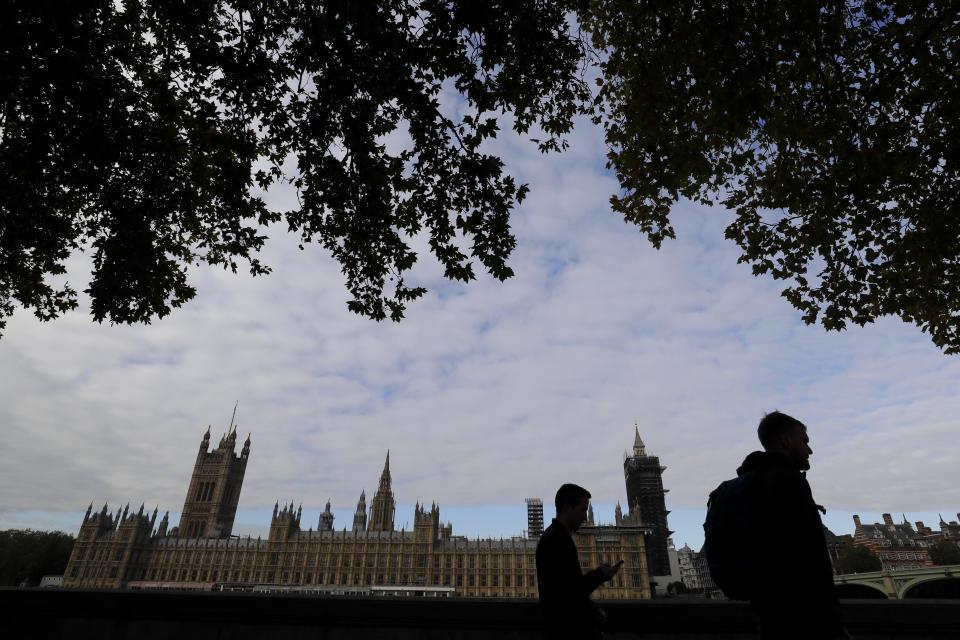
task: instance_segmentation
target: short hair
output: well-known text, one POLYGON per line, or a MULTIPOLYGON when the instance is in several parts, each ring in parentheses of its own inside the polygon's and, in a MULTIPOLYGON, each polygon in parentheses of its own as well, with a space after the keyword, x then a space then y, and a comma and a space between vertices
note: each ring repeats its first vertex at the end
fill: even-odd
POLYGON ((778 411, 774 411, 764 415, 758 426, 758 437, 765 449, 776 444, 781 435, 788 433, 798 428, 807 428, 804 424, 798 420, 784 413, 778 411))
POLYGON ((558 514, 563 506, 567 506, 574 507, 578 505, 583 498, 590 499, 592 495, 586 489, 578 485, 570 483, 565 483, 558 490, 555 497, 555 506, 558 514))

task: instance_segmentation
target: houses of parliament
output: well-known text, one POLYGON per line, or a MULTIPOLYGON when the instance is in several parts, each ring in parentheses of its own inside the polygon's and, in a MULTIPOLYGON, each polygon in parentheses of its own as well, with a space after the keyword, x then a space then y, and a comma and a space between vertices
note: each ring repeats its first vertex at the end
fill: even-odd
MULTIPOLYGON (((537 598, 535 558, 537 534, 507 539, 471 539, 453 534, 452 525, 441 523, 438 505, 415 505, 413 530, 396 530, 389 451, 368 511, 365 494, 361 494, 351 529, 335 530, 329 501, 315 528, 302 526, 300 507, 275 504, 267 539, 231 535, 251 445, 249 436, 236 455, 237 430, 232 426, 212 450, 209 429, 203 434, 178 526, 170 527, 167 513, 157 522, 158 512, 131 511, 128 506, 115 512, 87 510, 63 578, 63 587, 282 590, 306 592, 513 598, 537 598)), ((649 558, 648 541, 656 543, 655 527, 642 523, 638 506, 624 515, 617 504, 614 524, 596 524, 591 506, 588 521, 573 535, 584 571, 603 563, 625 560, 623 569, 595 592, 598 599, 639 599, 651 597, 649 558)))

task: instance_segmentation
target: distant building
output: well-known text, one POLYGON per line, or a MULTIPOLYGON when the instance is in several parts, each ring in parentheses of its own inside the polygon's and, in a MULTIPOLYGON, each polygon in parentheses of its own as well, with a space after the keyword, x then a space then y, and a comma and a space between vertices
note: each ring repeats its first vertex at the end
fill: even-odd
POLYGON ((703 589, 695 563, 695 557, 697 553, 685 543, 683 547, 677 551, 680 576, 681 581, 688 590, 693 591, 703 589))
POLYGON ((543 533, 544 527, 543 503, 540 498, 526 498, 525 502, 527 506, 528 528, 528 538, 538 540, 543 533))
POLYGON ((836 535, 823 524, 823 530, 827 549, 833 569, 834 573, 837 574, 836 564, 841 550, 853 543, 853 536, 848 534, 836 535))
POLYGON ((702 591, 705 597, 712 599, 725 599, 723 592, 717 586, 711 576, 706 556, 702 550, 694 555, 694 566, 697 572, 702 591))
POLYGON ((638 517, 642 523, 652 528, 652 533, 647 542, 647 557, 652 576, 669 576, 671 571, 668 547, 670 536, 673 532, 668 529, 667 516, 669 512, 665 505, 665 494, 669 491, 663 488, 662 474, 667 468, 661 465, 658 457, 647 454, 636 425, 632 457, 625 455, 624 468, 628 510, 632 517, 638 517))
POLYGON ((677 557, 681 582, 691 592, 699 594, 712 599, 722 599, 724 596, 714 582, 710 574, 705 553, 695 551, 686 544, 681 549, 677 550, 677 557))
MULTIPOLYGON (((215 450, 209 451, 209 429, 203 437, 180 526, 168 530, 168 514, 157 522, 157 509, 151 514, 126 508, 110 514, 107 505, 97 514, 88 506, 62 582, 64 587, 104 588, 229 589, 256 591, 446 595, 477 597, 536 598, 537 592, 535 557, 537 539, 517 537, 507 540, 473 540, 453 535, 451 524, 441 524, 439 506, 415 505, 413 531, 394 530, 395 499, 391 488, 389 453, 367 518, 366 495, 362 492, 351 530, 335 531, 329 501, 315 529, 301 529, 302 509, 293 504, 275 505, 267 539, 239 538, 231 535, 239 491, 250 449, 249 436, 239 457, 234 455, 235 429, 231 429, 215 450)), ((603 562, 626 561, 621 572, 594 592, 597 599, 638 599, 651 597, 645 540, 653 531, 636 517, 616 513, 615 524, 594 524, 591 508, 590 521, 573 534, 583 568, 592 568, 603 562)))
MULTIPOLYGON (((960 543, 960 524, 956 521, 945 522, 941 515, 940 520, 940 539, 945 540, 952 541, 956 543, 960 543)), ((960 511, 956 514, 959 520, 960 518, 960 511)))
POLYGON ((886 513, 882 515, 884 522, 864 525, 857 514, 853 516, 855 526, 854 543, 866 546, 879 555, 884 570, 919 568, 933 565, 926 550, 932 543, 929 536, 922 532, 915 531, 905 517, 902 524, 895 524, 890 514, 886 513))
POLYGON ((62 583, 63 575, 43 575, 38 586, 42 588, 51 588, 60 587, 62 583))

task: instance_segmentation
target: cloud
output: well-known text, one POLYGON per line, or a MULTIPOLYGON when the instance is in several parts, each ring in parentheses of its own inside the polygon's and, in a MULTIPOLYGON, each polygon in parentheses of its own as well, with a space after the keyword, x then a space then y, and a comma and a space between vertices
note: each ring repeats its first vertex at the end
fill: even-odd
MULTIPOLYGON (((667 466, 668 507, 695 514, 677 518, 693 529, 708 492, 728 476, 755 445, 755 426, 764 412, 778 407, 809 424, 815 453, 810 477, 817 499, 829 507, 852 510, 956 512, 960 491, 953 480, 957 450, 953 429, 960 364, 938 352, 917 329, 892 320, 833 334, 803 324, 771 280, 754 278, 722 234, 730 213, 680 202, 673 212, 678 238, 657 250, 609 210, 607 199, 617 186, 604 170, 600 134, 585 122, 573 135, 571 153, 543 157, 530 145, 507 138, 492 145, 533 192, 512 217, 519 244, 511 262, 517 275, 503 284, 483 273, 472 284, 447 283, 434 259, 423 253, 410 279, 431 289, 400 324, 374 322, 348 313, 340 267, 315 245, 302 252, 282 228, 273 228, 263 258, 275 271, 260 279, 199 267, 190 272, 198 298, 160 322, 135 327, 96 325, 81 311, 45 325, 22 313, 12 319, 0 343, 0 413, 4 442, 0 455, 0 526, 15 526, 28 513, 80 513, 90 501, 180 508, 202 433, 211 423, 215 440, 226 428, 236 400, 240 435, 252 432, 252 452, 240 503, 253 518, 278 500, 302 502, 314 520, 326 499, 350 513, 362 488, 372 495, 388 447, 398 501, 436 500, 453 514, 519 504, 529 495, 549 500, 559 483, 572 480, 588 486, 601 505, 623 500, 622 451, 631 445, 635 419, 649 449, 667 466)), ((502 509, 501 535, 517 534, 526 526, 513 507, 502 509)))

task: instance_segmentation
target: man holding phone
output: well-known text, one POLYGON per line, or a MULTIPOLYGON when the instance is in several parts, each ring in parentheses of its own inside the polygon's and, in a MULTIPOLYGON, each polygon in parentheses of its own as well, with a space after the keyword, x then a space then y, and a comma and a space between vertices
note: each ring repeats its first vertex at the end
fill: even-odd
POLYGON ((585 574, 581 570, 576 547, 571 535, 586 520, 591 494, 584 488, 574 484, 564 484, 559 489, 555 498, 557 516, 542 535, 536 549, 536 561, 540 602, 544 617, 545 637, 551 639, 581 638, 590 639, 601 637, 604 614, 600 608, 591 601, 589 596, 599 585, 615 576, 623 562, 622 560, 615 565, 605 563, 585 574))

